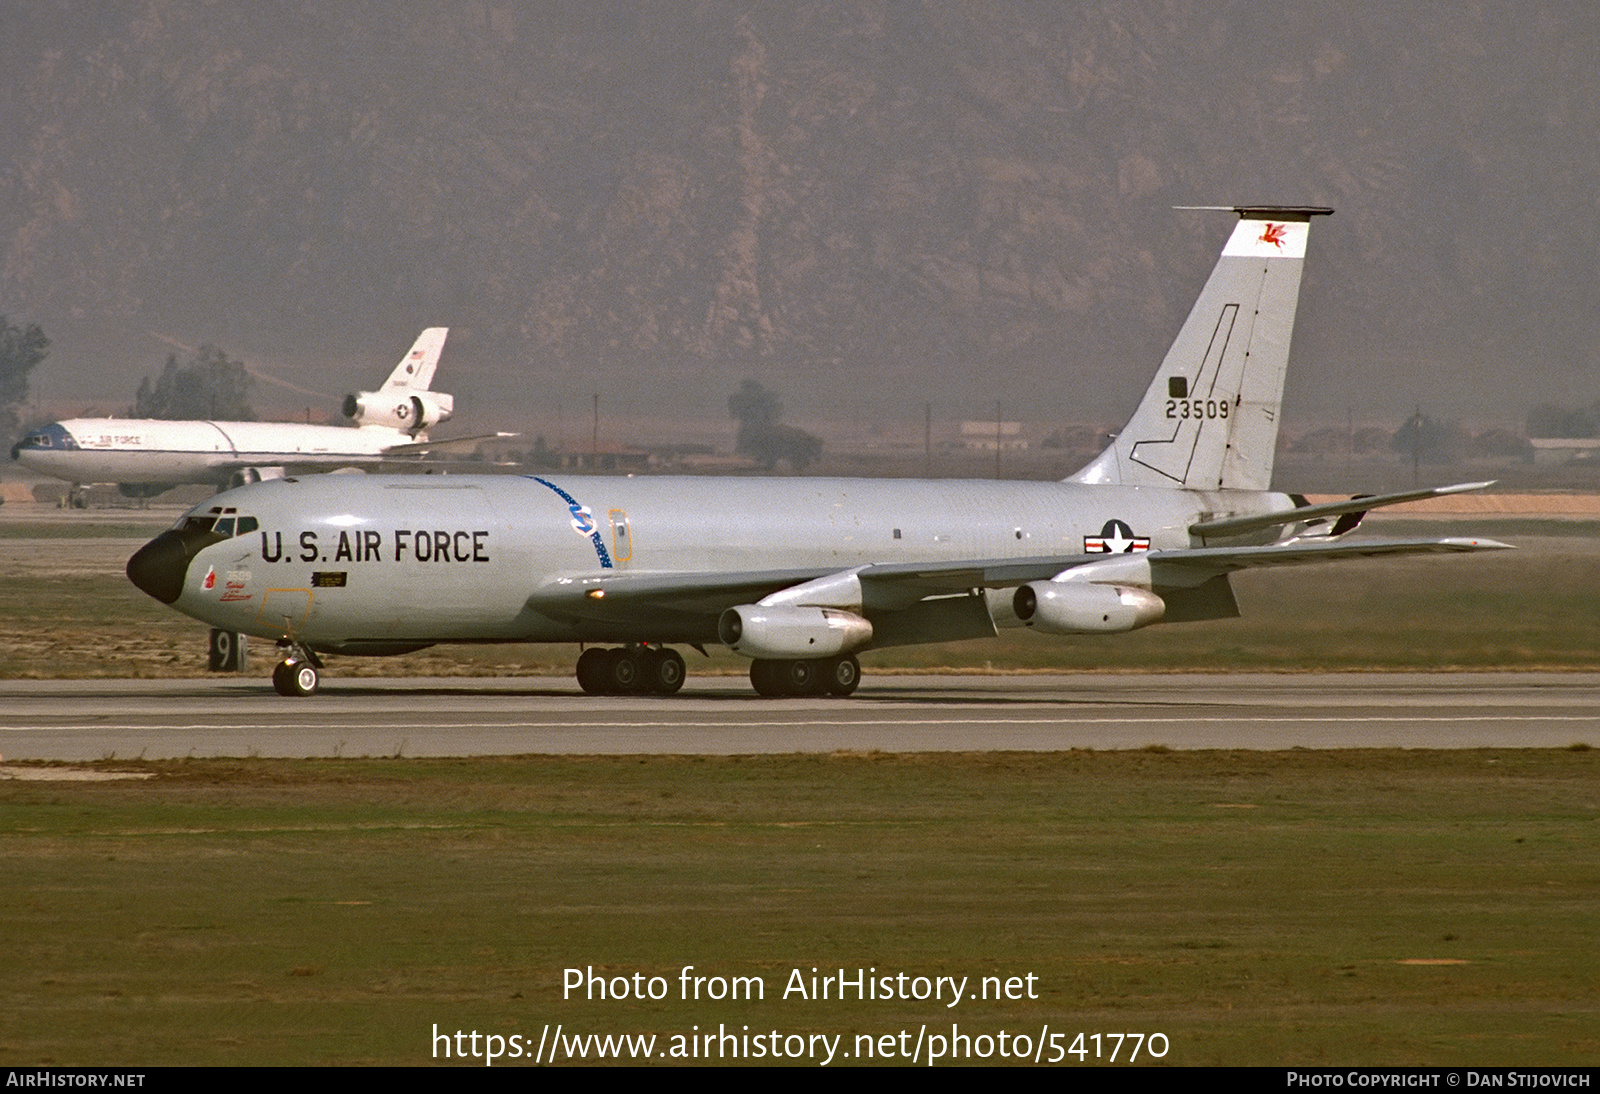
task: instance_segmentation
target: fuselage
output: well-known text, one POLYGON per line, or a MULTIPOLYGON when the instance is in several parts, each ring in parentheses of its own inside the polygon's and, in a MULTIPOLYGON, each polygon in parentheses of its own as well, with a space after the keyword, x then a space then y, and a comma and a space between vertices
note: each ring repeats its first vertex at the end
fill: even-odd
POLYGON ((415 438, 397 429, 373 426, 351 427, 286 423, 109 419, 67 419, 31 432, 12 448, 12 458, 33 470, 77 484, 98 483, 207 483, 225 486, 241 467, 331 468, 379 461, 388 448, 412 442, 415 438))
POLYGON ((332 650, 375 652, 440 642, 587 641, 714 642, 714 622, 685 615, 621 628, 550 617, 528 602, 550 584, 608 572, 639 574, 811 572, 819 576, 868 565, 1166 550, 1193 546, 1188 525, 1215 514, 1265 511, 1290 505, 1286 495, 1024 482, 772 478, 578 477, 533 476, 335 476, 266 482, 219 494, 179 521, 196 532, 198 549, 173 562, 170 587, 151 593, 215 627, 332 650))

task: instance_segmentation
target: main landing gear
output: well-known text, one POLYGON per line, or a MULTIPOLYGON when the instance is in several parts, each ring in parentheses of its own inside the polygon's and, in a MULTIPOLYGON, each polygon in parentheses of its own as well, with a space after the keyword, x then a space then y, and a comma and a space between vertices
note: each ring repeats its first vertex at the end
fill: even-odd
MULTIPOLYGON (((639 646, 613 649, 589 648, 580 655, 576 668, 577 681, 586 693, 600 695, 654 694, 673 695, 683 686, 686 673, 683 658, 672 649, 639 646)), ((818 695, 849 696, 860 683, 860 665, 853 655, 821 659, 779 660, 754 659, 750 671, 751 682, 758 694, 768 697, 818 695)))
POLYGON ((760 695, 770 697, 827 694, 842 697, 852 694, 860 683, 860 665, 853 655, 807 660, 753 660, 750 671, 751 683, 760 695))
POLYGON ((682 688, 686 675, 685 661, 675 650, 656 647, 630 647, 609 649, 591 648, 581 653, 576 666, 577 679, 584 692, 591 694, 640 694, 672 695, 682 688))
POLYGON ((291 697, 309 696, 317 691, 320 682, 319 673, 321 662, 312 651, 296 644, 280 642, 279 648, 284 658, 273 670, 273 682, 275 690, 282 696, 291 697))

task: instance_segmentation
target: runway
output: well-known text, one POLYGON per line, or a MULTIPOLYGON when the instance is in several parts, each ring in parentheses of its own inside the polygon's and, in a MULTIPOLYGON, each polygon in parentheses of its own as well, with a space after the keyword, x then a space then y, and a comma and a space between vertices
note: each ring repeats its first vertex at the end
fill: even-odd
POLYGON ((760 699, 737 677, 694 678, 673 698, 585 697, 568 678, 450 679, 325 679, 323 692, 307 699, 284 699, 259 677, 180 680, 0 681, 0 755, 7 761, 206 757, 464 756, 524 754, 738 754, 851 751, 1048 751, 1074 749, 1482 748, 1600 746, 1600 674, 1475 674, 1181 675, 868 676, 853 699, 760 699))

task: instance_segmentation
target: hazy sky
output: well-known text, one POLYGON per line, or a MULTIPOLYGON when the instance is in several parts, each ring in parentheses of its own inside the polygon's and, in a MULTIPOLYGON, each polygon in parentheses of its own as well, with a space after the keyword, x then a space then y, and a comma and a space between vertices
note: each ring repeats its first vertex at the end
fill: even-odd
POLYGON ((455 328, 440 377, 467 429, 586 414, 597 391, 610 413, 725 418, 727 394, 749 376, 782 393, 794 419, 919 422, 925 400, 942 420, 992 415, 995 400, 1030 421, 1114 420, 1130 410, 1226 238, 1231 216, 1172 211, 1179 204, 1317 203, 1339 210, 1313 232, 1289 389, 1289 419, 1402 421, 1416 403, 1438 415, 1516 424, 1533 402, 1600 399, 1597 207, 1600 173, 1600 12, 1580 4, 1359 4, 1099 3, 656 3, 472 5, 304 1, 230 6, 183 0, 93 5, 27 0, 10 5, 0 56, 0 308, 14 321, 41 321, 55 346, 36 378, 47 399, 116 410, 175 347, 214 343, 283 382, 258 388, 261 410, 334 409, 344 391, 376 384, 424 325, 455 328))

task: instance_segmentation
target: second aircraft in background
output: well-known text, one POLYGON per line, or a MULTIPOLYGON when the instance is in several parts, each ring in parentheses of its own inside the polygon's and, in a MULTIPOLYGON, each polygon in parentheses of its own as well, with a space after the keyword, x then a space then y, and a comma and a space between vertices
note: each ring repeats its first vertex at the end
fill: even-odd
POLYGON ((429 390, 449 329, 438 327, 425 329, 379 389, 346 396, 342 410, 356 427, 271 422, 89 418, 62 420, 27 433, 11 450, 12 458, 33 470, 80 486, 105 483, 157 489, 180 484, 238 485, 303 472, 375 465, 388 460, 426 455, 447 445, 480 441, 481 437, 442 442, 430 441, 427 430, 451 418, 454 397, 429 390))

